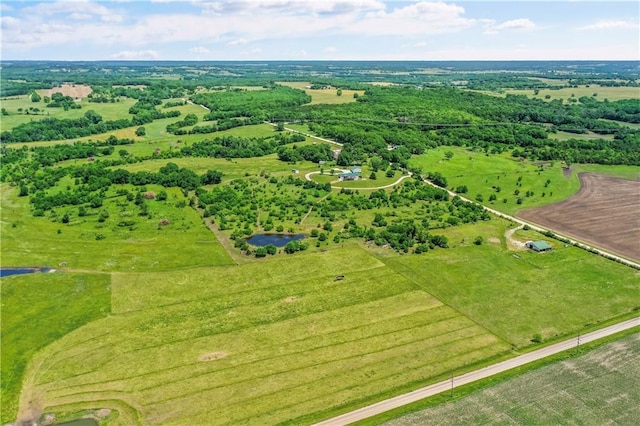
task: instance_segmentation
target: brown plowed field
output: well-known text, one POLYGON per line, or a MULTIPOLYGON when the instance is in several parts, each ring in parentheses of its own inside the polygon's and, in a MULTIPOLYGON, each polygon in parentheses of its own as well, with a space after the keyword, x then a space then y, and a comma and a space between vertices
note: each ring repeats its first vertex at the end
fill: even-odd
POLYGON ((522 211, 518 216, 539 225, 552 229, 557 232, 597 246, 633 260, 640 261, 640 181, 620 179, 591 173, 581 173, 579 177, 581 184, 581 189, 575 196, 562 202, 538 208, 522 211))

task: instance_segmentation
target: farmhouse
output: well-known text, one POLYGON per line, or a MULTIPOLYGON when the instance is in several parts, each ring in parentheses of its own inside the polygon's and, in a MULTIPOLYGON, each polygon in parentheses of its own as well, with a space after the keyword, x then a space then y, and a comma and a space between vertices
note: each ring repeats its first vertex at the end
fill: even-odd
POLYGON ((359 180, 360 178, 360 173, 358 173, 351 171, 352 172, 348 172, 339 174, 339 179, 343 181, 350 181, 359 180))
POLYGON ((552 247, 545 241, 539 240, 541 241, 529 241, 525 243, 525 246, 537 252, 543 252, 552 250, 552 247))

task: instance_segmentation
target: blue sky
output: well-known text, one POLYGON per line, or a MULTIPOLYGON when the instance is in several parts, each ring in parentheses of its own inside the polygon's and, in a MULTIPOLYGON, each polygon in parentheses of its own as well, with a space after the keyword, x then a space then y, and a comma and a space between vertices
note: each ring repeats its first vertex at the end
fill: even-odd
POLYGON ((637 1, 436 1, 333 0, 150 0, 144 1, 114 0, 6 1, 0 3, 2 60, 297 60, 640 60, 639 5, 637 1))

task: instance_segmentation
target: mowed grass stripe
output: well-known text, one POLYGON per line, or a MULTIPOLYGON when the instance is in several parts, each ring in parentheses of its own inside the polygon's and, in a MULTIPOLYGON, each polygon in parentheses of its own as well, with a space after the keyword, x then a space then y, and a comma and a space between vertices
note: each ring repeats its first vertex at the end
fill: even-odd
POLYGON ((145 401, 152 403, 154 399, 153 394, 157 394, 157 402, 167 401, 164 386, 172 387, 177 385, 185 391, 181 395, 211 389, 210 382, 215 382, 217 386, 225 387, 260 379, 270 380, 271 376, 303 370, 313 366, 317 367, 373 353, 372 348, 377 352, 383 352, 419 342, 427 342, 453 330, 457 331, 466 329, 470 324, 464 322, 464 318, 459 317, 441 321, 437 323, 418 326, 407 329, 395 330, 345 342, 330 342, 325 346, 320 346, 279 357, 257 360, 250 363, 220 370, 211 371, 203 375, 207 377, 207 382, 198 381, 199 377, 188 376, 179 381, 174 381, 158 386, 150 386, 145 389, 145 401), (239 377, 237 373, 242 368, 243 374, 239 377))
POLYGON ((56 390, 51 390, 49 394, 50 398, 65 398, 73 395, 80 396, 84 393, 113 392, 138 393, 145 405, 165 403, 174 398, 166 398, 170 394, 176 394, 181 398, 213 389, 212 384, 215 388, 228 389, 235 387, 253 387, 250 383, 268 380, 274 376, 294 374, 298 372, 360 357, 372 353, 370 348, 376 348, 376 351, 388 353, 388 349, 401 348, 418 342, 439 344, 444 336, 460 338, 476 335, 477 329, 469 330, 472 326, 460 316, 453 318, 445 319, 437 323, 379 334, 367 338, 327 345, 272 358, 253 360, 238 364, 225 364, 226 358, 208 364, 216 370, 191 375, 187 370, 182 376, 174 377, 170 382, 160 383, 152 377, 146 377, 146 382, 138 383, 144 387, 134 389, 130 380, 119 383, 120 388, 107 386, 103 384, 89 386, 83 390, 67 386, 56 390))
MULTIPOLYGON (((286 283, 321 277, 328 277, 376 268, 384 267, 384 264, 360 248, 350 247, 345 249, 339 248, 328 250, 324 252, 306 253, 299 255, 278 257, 259 262, 244 265, 240 268, 236 267, 205 268, 180 271, 129 276, 125 274, 114 276, 112 305, 114 313, 118 313, 174 304, 178 302, 194 300, 196 295, 201 298, 227 293, 236 293, 243 290, 264 288, 276 283, 286 283)), ((345 284, 351 281, 347 275, 345 284)))
MULTIPOLYGON (((297 306, 281 301, 256 305, 243 306, 236 309, 202 313, 198 315, 186 315, 185 311, 178 313, 175 307, 169 307, 150 319, 148 313, 140 313, 139 317, 133 315, 110 318, 110 327, 120 331, 106 338, 104 346, 99 350, 79 352, 61 361, 65 366, 63 374, 61 369, 55 376, 48 374, 45 368, 41 378, 42 382, 61 379, 65 376, 74 376, 102 368, 109 360, 118 358, 122 354, 147 348, 159 347, 181 341, 189 341, 195 338, 251 328, 334 309, 350 306, 396 295, 413 290, 413 284, 392 273, 391 269, 385 268, 386 274, 381 274, 379 270, 360 272, 358 280, 360 287, 335 286, 331 292, 318 292, 311 294, 305 304, 297 306)), ((130 367, 136 368, 139 362, 130 367)))
MULTIPOLYGON (((257 424, 254 419, 273 411, 273 407, 280 407, 285 400, 287 408, 282 418, 272 420, 276 423, 341 404, 343 395, 348 395, 352 398, 379 393, 428 376, 422 376, 426 371, 430 375, 437 374, 442 366, 451 368, 446 362, 450 353, 460 354, 460 358, 466 361, 465 355, 471 353, 467 360, 476 360, 496 353, 495 342, 488 342, 486 336, 478 336, 466 330, 442 335, 439 344, 425 348, 424 343, 418 342, 392 349, 331 363, 332 369, 311 367, 294 375, 286 374, 256 383, 250 388, 232 389, 224 388, 219 391, 205 391, 189 397, 192 402, 196 400, 196 406, 203 406, 204 401, 221 401, 221 406, 214 417, 223 419, 225 424, 252 423, 257 424), (316 395, 327 395, 320 405, 306 403, 316 395), (456 333, 466 333, 471 335, 454 336, 456 333), (307 406, 303 409, 298 409, 299 405, 307 406)), ((187 410, 179 413, 175 421, 181 421, 193 414, 187 410)), ((171 402, 171 406, 184 406, 178 399, 171 402)), ((160 404, 152 408, 161 410, 169 404, 160 404)), ((211 413, 214 407, 202 410, 211 413)))
MULTIPOLYGON (((335 342, 346 341, 386 332, 390 329, 397 329, 427 322, 436 322, 458 315, 438 301, 417 290, 369 302, 279 322, 270 325, 195 339, 187 346, 182 342, 172 343, 161 347, 147 348, 145 353, 124 353, 109 361, 100 371, 119 371, 121 365, 136 366, 141 369, 122 378, 114 378, 112 374, 104 381, 94 381, 89 385, 131 381, 140 383, 131 383, 134 389, 142 388, 154 375, 167 376, 184 374, 199 375, 219 366, 220 362, 213 364, 198 361, 198 356, 222 349, 230 354, 224 361, 231 367, 244 363, 291 354, 335 342), (153 364, 135 364, 142 357, 156 360, 153 364), (346 316, 351 321, 343 321, 346 316)), ((59 377, 55 382, 56 388, 79 386, 88 380, 85 374, 63 379, 59 377)), ((53 362, 70 362, 64 358, 53 362)), ((102 350, 102 346, 94 350, 102 350)))
POLYGON ((457 354, 453 362, 451 357, 439 364, 434 363, 419 365, 407 365, 406 369, 388 375, 377 380, 366 383, 366 389, 356 385, 341 388, 335 388, 335 393, 283 407, 279 406, 278 410, 265 409, 261 412, 246 418, 246 424, 307 424, 311 422, 307 419, 317 419, 319 413, 328 411, 349 402, 355 407, 359 405, 357 401, 362 401, 363 405, 370 401, 369 396, 377 395, 396 390, 400 393, 408 390, 407 385, 414 384, 415 388, 428 383, 427 378, 445 374, 446 372, 465 364, 471 364, 495 355, 498 353, 493 345, 487 345, 473 350, 457 354))

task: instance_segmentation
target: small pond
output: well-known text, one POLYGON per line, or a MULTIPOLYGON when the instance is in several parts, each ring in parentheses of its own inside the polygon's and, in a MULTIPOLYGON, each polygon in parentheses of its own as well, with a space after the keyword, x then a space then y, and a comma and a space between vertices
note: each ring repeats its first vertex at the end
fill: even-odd
POLYGON ((288 242, 302 240, 305 236, 302 234, 258 234, 251 237, 246 241, 253 246, 263 247, 271 244, 277 247, 284 247, 288 242))
POLYGON ((35 267, 11 267, 9 268, 0 268, 0 278, 15 275, 19 275, 32 273, 39 272, 47 272, 51 270, 49 268, 35 267))

